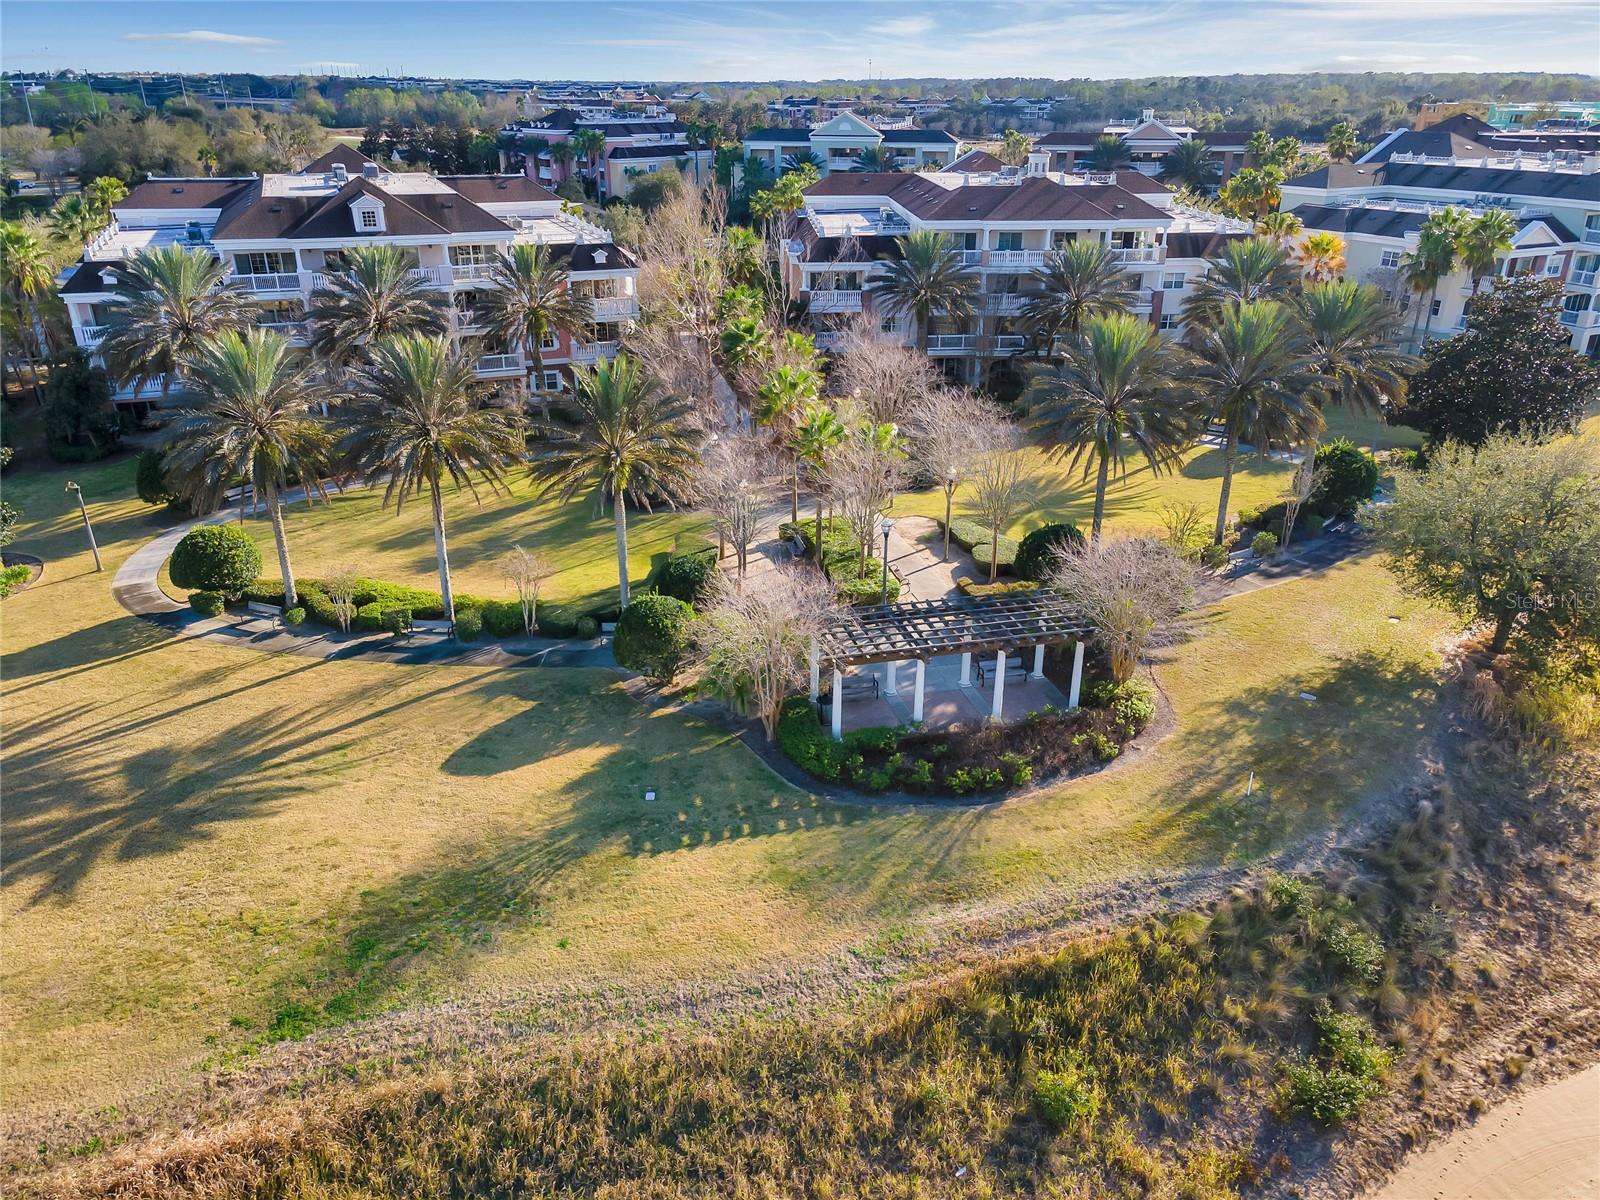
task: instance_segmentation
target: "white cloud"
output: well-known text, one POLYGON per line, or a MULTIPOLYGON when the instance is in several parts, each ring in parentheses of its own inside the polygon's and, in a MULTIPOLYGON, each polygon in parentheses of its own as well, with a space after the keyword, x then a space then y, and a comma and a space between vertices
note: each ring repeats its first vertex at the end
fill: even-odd
POLYGON ((122 35, 122 40, 133 41, 165 41, 258 47, 277 46, 283 43, 277 39, 247 35, 241 35, 201 29, 163 33, 129 33, 122 35))

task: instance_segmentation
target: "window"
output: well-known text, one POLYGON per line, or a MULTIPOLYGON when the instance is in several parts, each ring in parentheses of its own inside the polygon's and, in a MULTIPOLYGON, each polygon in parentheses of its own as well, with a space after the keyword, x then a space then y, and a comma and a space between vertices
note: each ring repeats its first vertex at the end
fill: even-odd
POLYGON ((1395 269, 1400 266, 1401 256, 1401 251, 1391 249, 1382 251, 1380 262, 1380 267, 1386 269, 1395 269))
POLYGON ((880 322, 880 330, 883 332, 893 332, 896 326, 896 322, 894 316, 884 316, 880 322))
POLYGON ((486 265, 494 261, 496 250, 495 245, 473 244, 471 245, 453 245, 448 248, 449 260, 453 266, 486 265))
POLYGON ((556 350, 559 346, 559 336, 553 329, 546 332, 540 343, 540 347, 541 351, 551 351, 556 350))
POLYGON ((1163 313, 1159 318, 1158 326, 1162 330, 1171 330, 1176 329, 1179 325, 1179 318, 1177 313, 1163 313))
POLYGON ((1074 232, 1070 231, 1054 231, 1051 236, 1051 244, 1053 249, 1060 249, 1077 239, 1074 232))
POLYGON ((975 232, 965 232, 961 235, 962 239, 962 249, 969 251, 977 250, 979 248, 978 243, 978 234, 975 232))
POLYGON ((1442 312, 1443 300, 1433 300, 1430 310, 1430 317, 1437 317, 1442 312))
POLYGON ((1185 284, 1185 273, 1175 273, 1163 274, 1161 289, 1169 291, 1182 290, 1185 284))
POLYGON ((1022 234, 1018 232, 1006 232, 997 234, 996 249, 1002 251, 1020 251, 1022 247, 1022 234))
POLYGON ((543 375, 543 390, 549 392, 561 390, 562 384, 561 373, 556 370, 546 370, 543 375))
POLYGON ((292 273, 296 270, 294 256, 291 252, 254 252, 234 254, 235 273, 245 275, 258 275, 292 273))
POLYGON ((373 209, 363 209, 359 211, 360 228, 368 230, 376 230, 379 226, 379 213, 373 209))

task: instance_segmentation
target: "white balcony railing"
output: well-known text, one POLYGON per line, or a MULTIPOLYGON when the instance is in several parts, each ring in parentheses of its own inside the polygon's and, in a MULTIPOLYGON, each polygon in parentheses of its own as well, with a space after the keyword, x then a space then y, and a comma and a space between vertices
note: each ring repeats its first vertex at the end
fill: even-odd
POLYGON ((810 311, 827 313, 863 311, 862 292, 855 290, 822 290, 810 292, 809 305, 810 311))
POLYGON ((1580 318, 1587 314, 1576 310, 1571 310, 1563 309, 1560 314, 1561 323, 1570 327, 1577 327, 1580 323, 1580 318))
POLYGON ((1045 252, 1040 250, 990 250, 985 252, 985 264, 992 268, 1033 268, 1042 266, 1044 262, 1045 252))
POLYGON ((292 322, 258 322, 257 328, 276 332, 292 340, 297 339, 306 339, 309 334, 309 325, 305 322, 292 322))
POLYGON ((817 349, 826 351, 835 349, 842 344, 845 336, 841 331, 822 331, 815 334, 813 340, 817 349))
POLYGON ((1024 293, 986 293, 982 296, 984 313, 991 315, 1014 315, 1023 312, 1032 296, 1024 293))
POLYGON ((450 274, 453 282, 461 282, 490 280, 493 276, 494 268, 492 264, 452 264, 450 268, 450 274))
POLYGON ((106 325, 87 325, 81 327, 82 339, 82 344, 86 346, 96 346, 102 340, 110 327, 106 325))
POLYGON ((603 358, 610 359, 617 353, 621 343, 615 341, 606 341, 590 343, 574 343, 571 356, 574 361, 585 363, 591 363, 603 358))
POLYGON ((478 374, 502 373, 510 371, 521 371, 523 367, 522 356, 518 352, 480 356, 476 361, 475 367, 478 374))
POLYGON ((936 334, 928 337, 928 350, 929 354, 946 353, 960 353, 973 351, 976 340, 974 335, 936 334))
POLYGON ((412 278, 419 279, 435 287, 446 288, 453 282, 448 268, 441 267, 431 268, 416 267, 408 269, 408 273, 412 278))
POLYGON ((300 272, 284 272, 280 273, 234 273, 232 279, 253 293, 298 292, 302 291, 302 276, 300 272))
POLYGON ((1125 265, 1143 263, 1161 263, 1164 259, 1164 248, 1159 246, 1141 246, 1139 247, 1116 247, 1112 248, 1113 255, 1117 262, 1125 265))
POLYGON ((994 353, 1008 355, 1018 353, 1024 350, 1027 344, 1027 337, 1020 335, 999 335, 994 340, 994 353))
POLYGON ((636 319, 639 314, 639 303, 636 296, 596 297, 592 300, 594 319, 599 320, 636 319))
POLYGON ((983 260, 983 251, 974 249, 972 250, 963 250, 959 251, 961 265, 971 267, 981 266, 983 260))

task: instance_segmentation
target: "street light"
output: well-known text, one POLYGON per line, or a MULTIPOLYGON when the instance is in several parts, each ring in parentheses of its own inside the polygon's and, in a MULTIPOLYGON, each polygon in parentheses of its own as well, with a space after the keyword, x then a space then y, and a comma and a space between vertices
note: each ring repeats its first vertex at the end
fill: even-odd
POLYGON ((103 570, 102 562, 80 486, 76 482, 68 481, 65 487, 65 491, 75 494, 82 517, 86 533, 95 563, 95 569, 98 573, 103 570))
POLYGON ((887 604, 887 585, 889 568, 888 564, 889 560, 888 547, 889 538, 893 525, 893 520, 884 517, 880 526, 883 539, 883 567, 882 580, 881 603, 887 604))

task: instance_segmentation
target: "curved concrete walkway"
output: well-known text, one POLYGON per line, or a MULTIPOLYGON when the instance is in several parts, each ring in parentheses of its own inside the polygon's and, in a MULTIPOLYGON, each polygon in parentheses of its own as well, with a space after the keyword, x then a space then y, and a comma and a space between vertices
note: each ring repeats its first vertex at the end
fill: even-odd
POLYGON ((234 518, 234 511, 226 509, 183 521, 135 551, 118 570, 112 581, 112 595, 127 612, 189 636, 205 637, 263 651, 326 659, 358 658, 395 663, 491 666, 555 666, 617 669, 607 637, 590 640, 533 638, 463 645, 447 635, 419 633, 403 641, 382 633, 345 633, 302 625, 304 632, 276 629, 270 621, 231 614, 207 619, 162 591, 158 574, 182 537, 200 525, 226 523, 234 518))

